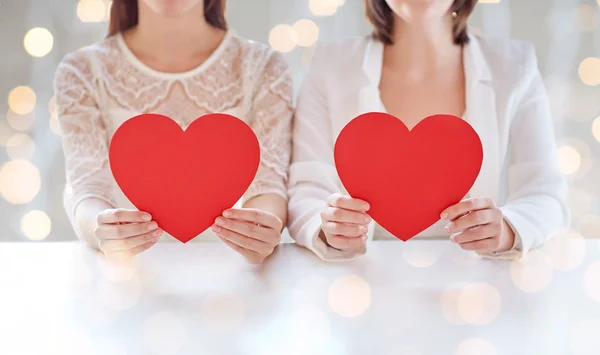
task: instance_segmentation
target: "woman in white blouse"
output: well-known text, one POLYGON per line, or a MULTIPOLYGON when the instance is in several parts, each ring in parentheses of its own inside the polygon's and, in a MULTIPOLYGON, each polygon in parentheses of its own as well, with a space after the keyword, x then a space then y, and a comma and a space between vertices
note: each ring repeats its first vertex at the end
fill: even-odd
MULTIPOLYGON (((117 186, 109 168, 107 147, 112 136, 121 123, 138 114, 150 112, 169 116, 185 128, 196 118, 204 114, 216 112, 229 113, 247 122, 257 135, 261 146, 261 163, 255 180, 243 198, 243 207, 225 211, 212 228, 217 236, 252 263, 262 262, 280 241, 280 233, 286 222, 287 206, 286 182, 291 142, 291 77, 285 60, 266 46, 236 37, 228 30, 224 16, 225 0, 114 0, 112 7, 109 36, 102 41, 66 56, 59 66, 55 77, 55 92, 66 160, 67 186, 65 197, 67 212, 78 235, 92 247, 101 249, 108 256, 126 256, 142 252, 156 243, 163 232, 148 213, 136 210, 117 186)), ((196 239, 205 240, 207 235, 196 239)))
POLYGON ((547 98, 532 46, 522 42, 473 36, 468 31, 467 22, 477 0, 365 0, 368 17, 375 29, 372 36, 322 46, 314 57, 311 69, 299 95, 293 133, 293 147, 288 203, 290 233, 297 243, 310 249, 325 260, 350 260, 366 252, 368 239, 389 239, 393 237, 368 217, 368 202, 348 197, 336 173, 333 153, 334 143, 341 130, 351 119, 365 112, 382 111, 399 117, 410 130, 422 119, 433 114, 451 114, 467 120, 480 135, 484 150, 484 162, 479 176, 466 199, 444 211, 439 221, 417 237, 448 237, 463 248, 489 257, 516 258, 523 256, 529 249, 541 246, 553 232, 568 224, 568 212, 565 207, 566 182, 556 165, 554 128, 547 98))

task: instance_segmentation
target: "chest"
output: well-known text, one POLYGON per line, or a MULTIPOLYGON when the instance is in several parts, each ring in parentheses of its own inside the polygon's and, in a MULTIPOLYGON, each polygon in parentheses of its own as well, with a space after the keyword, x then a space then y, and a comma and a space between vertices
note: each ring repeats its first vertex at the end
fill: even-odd
POLYGON ((387 112, 402 120, 409 129, 415 126, 423 119, 428 116, 438 114, 448 114, 463 117, 466 108, 465 89, 465 81, 462 72, 447 76, 443 75, 434 76, 420 80, 408 80, 399 75, 387 73, 384 69, 379 87, 381 102, 387 112))

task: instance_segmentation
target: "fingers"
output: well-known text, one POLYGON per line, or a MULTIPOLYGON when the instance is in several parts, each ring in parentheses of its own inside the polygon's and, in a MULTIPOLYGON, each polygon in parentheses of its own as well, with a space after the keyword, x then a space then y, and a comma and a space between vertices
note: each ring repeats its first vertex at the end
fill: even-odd
POLYGON ((218 236, 224 243, 237 252, 241 255, 252 264, 257 264, 262 262, 266 258, 255 252, 245 249, 242 247, 220 236, 218 236))
POLYGON ((332 235, 326 234, 327 242, 330 246, 336 249, 343 250, 353 250, 361 248, 366 242, 367 238, 366 236, 356 237, 351 238, 343 236, 337 235, 332 235))
POLYGON ((271 213, 256 209, 228 209, 223 212, 223 217, 229 219, 245 221, 249 222, 270 228, 274 229, 281 230, 282 226, 282 221, 278 217, 271 213))
POLYGON ((494 226, 490 225, 483 225, 485 226, 480 226, 463 232, 459 234, 452 236, 451 240, 459 244, 469 243, 475 241, 481 240, 489 238, 496 237, 498 230, 494 226))
POLYGON ((338 194, 334 194, 329 197, 327 201, 330 206, 353 211, 364 212, 368 211, 370 209, 370 205, 365 201, 338 194))
POLYGON ((132 249, 122 251, 112 252, 104 252, 108 259, 115 260, 126 260, 147 250, 153 246, 158 242, 158 238, 157 240, 153 240, 140 245, 132 249))
POLYGON ((158 226, 156 222, 146 222, 142 223, 118 224, 102 224, 97 226, 95 233, 96 237, 100 239, 122 239, 140 235, 156 230, 158 226))
POLYGON ((358 237, 364 235, 366 235, 368 231, 368 227, 363 225, 357 225, 347 224, 332 222, 324 222, 322 225, 322 229, 326 234, 331 235, 338 235, 348 237, 358 237))
POLYGON ((221 228, 213 228, 213 230, 220 238, 225 239, 245 249, 261 254, 270 254, 274 248, 274 246, 259 240, 255 239, 249 237, 228 229, 221 228))
POLYGON ((368 225, 371 220, 370 216, 363 212, 359 212, 343 209, 332 207, 330 207, 321 213, 322 221, 328 221, 342 223, 354 224, 363 225, 368 225))
POLYGON ((106 253, 124 251, 134 250, 139 247, 150 242, 157 241, 162 234, 162 230, 156 228, 156 230, 149 232, 140 235, 122 239, 110 239, 100 240, 99 246, 102 251, 106 253))
POLYGON ((486 239, 478 240, 461 244, 460 245, 463 250, 482 252, 480 253, 492 252, 499 249, 500 242, 500 238, 488 238, 486 239))
POLYGON ((473 227, 484 225, 497 221, 501 220, 501 214, 500 210, 484 209, 486 210, 482 210, 474 211, 466 215, 461 218, 455 220, 447 225, 445 229, 447 233, 459 233, 473 227))
POLYGON ((441 213, 441 219, 451 221, 453 221, 463 215, 471 211, 475 211, 479 210, 492 208, 496 208, 494 201, 490 198, 476 198, 472 199, 468 199, 460 202, 448 208, 441 213))
POLYGON ((280 233, 273 233, 273 230, 250 222, 234 220, 220 217, 218 217, 215 222, 217 228, 212 228, 216 233, 220 233, 219 227, 222 229, 231 231, 261 242, 272 243, 276 243, 280 240, 276 240, 280 233))
POLYGON ((130 223, 135 223, 148 222, 152 220, 152 216, 145 212, 135 210, 119 209, 111 209, 100 212, 97 217, 97 223, 100 224, 130 223))

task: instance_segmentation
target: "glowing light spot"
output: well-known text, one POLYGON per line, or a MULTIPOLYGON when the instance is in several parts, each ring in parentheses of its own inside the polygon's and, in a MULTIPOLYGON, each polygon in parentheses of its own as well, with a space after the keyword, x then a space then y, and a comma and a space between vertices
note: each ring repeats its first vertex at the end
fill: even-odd
POLYGON ((600 58, 590 57, 585 59, 581 63, 579 67, 579 75, 584 84, 591 86, 595 86, 600 84, 600 58))
POLYGON ((296 46, 298 42, 298 37, 295 30, 290 25, 284 24, 274 26, 269 35, 269 43, 273 49, 283 53, 291 52, 296 46))
POLYGON ((600 216, 591 214, 581 216, 579 223, 579 230, 580 234, 586 238, 596 238, 600 239, 600 216))
POLYGON ((26 213, 22 218, 20 223, 21 231, 28 239, 38 241, 45 239, 50 233, 52 224, 50 219, 46 213, 42 211, 37 210, 33 210, 26 213))
POLYGON ((31 202, 39 192, 41 187, 41 178, 40 173, 36 166, 25 160, 14 160, 6 163, 0 169, 0 195, 8 202, 12 204, 25 204, 31 202))
POLYGON ((316 16, 331 16, 335 14, 338 8, 343 1, 335 0, 309 0, 309 10, 316 16))
POLYGON ((369 284, 363 279, 356 275, 345 275, 334 281, 330 287, 328 295, 329 304, 332 310, 343 317, 357 317, 361 315, 369 308, 371 301, 371 290, 369 284))
POLYGON ((574 188, 569 191, 567 202, 573 217, 580 217, 590 212, 592 208, 593 202, 592 198, 587 191, 580 189, 574 188))
POLYGON ((456 351, 456 355, 497 355, 498 353, 496 347, 489 342, 483 339, 475 338, 471 338, 460 343, 456 351))
POLYGON ((564 145, 559 148, 558 152, 559 164, 561 172, 566 175, 571 175, 577 172, 581 164, 581 155, 573 146, 564 145))
POLYGON ((143 340, 147 348, 157 354, 164 355, 177 354, 186 341, 187 335, 185 324, 173 314, 169 312, 161 312, 150 316, 143 326, 143 340))
POLYGON ((467 284, 465 283, 458 283, 448 286, 442 293, 439 301, 442 312, 445 319, 452 324, 459 325, 463 325, 467 323, 465 321, 459 312, 458 303, 459 298, 463 290, 466 288, 467 284))
POLYGON ((77 7, 77 15, 82 22, 87 23, 101 22, 105 20, 106 10, 106 6, 103 0, 80 0, 77 7))
POLYGON ((33 155, 35 150, 35 144, 27 134, 16 134, 7 141, 7 153, 10 158, 14 160, 22 159, 26 160, 30 159, 33 155))
POLYGON ((552 264, 548 256, 544 253, 538 250, 530 250, 527 254, 524 259, 513 261, 510 266, 510 270, 511 278, 516 287, 527 293, 533 293, 541 291, 545 289, 551 281, 553 277, 553 269, 552 264))
POLYGON ((600 143, 600 117, 598 117, 593 121, 592 128, 592 133, 595 139, 600 143))
POLYGON ((20 86, 13 89, 9 94, 8 101, 10 109, 15 113, 19 115, 26 115, 30 113, 34 110, 36 102, 36 95, 34 91, 29 87, 25 86, 20 86))
POLYGON ((421 268, 429 267, 433 265, 438 261, 441 256, 441 251, 422 244, 405 244, 401 251, 403 259, 409 264, 414 267, 421 268))
POLYGON ((461 292, 458 298, 458 308, 460 316, 469 324, 478 325, 484 325, 490 323, 497 317, 500 312, 501 307, 500 294, 496 288, 486 283, 474 283, 466 286, 461 292))
POLYGON ((319 37, 319 27, 312 21, 307 19, 303 19, 296 22, 292 27, 295 32, 296 32, 298 40, 297 45, 303 47, 310 47, 314 45, 317 41, 319 37))
POLYGON ((244 313, 244 305, 242 300, 238 297, 232 294, 224 293, 214 293, 206 296, 202 303, 201 308, 202 319, 209 327, 211 329, 217 332, 223 332, 235 330, 237 328, 242 324, 244 313))
POLYGON ((33 28, 27 32, 24 38, 24 45, 25 49, 31 56, 36 57, 43 57, 51 51, 53 47, 53 37, 49 30, 42 28, 33 28))
POLYGON ((20 115, 16 113, 9 109, 7 115, 7 121, 10 126, 14 129, 18 131, 25 131, 29 130, 32 126, 34 121, 34 112, 32 111, 28 114, 24 115, 20 115))

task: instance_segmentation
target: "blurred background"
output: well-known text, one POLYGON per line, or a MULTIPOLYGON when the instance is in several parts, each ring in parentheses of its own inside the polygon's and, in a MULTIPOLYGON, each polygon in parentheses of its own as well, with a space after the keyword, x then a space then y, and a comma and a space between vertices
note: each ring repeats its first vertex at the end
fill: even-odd
MULTIPOLYGON (((104 38, 106 33, 111 2, 107 0, 0 0, 0 241, 62 241, 76 239, 64 212, 62 197, 65 184, 64 162, 60 138, 61 133, 54 110, 52 84, 54 72, 62 57, 70 52, 104 38)), ((471 21, 471 30, 489 36, 511 37, 533 43, 537 50, 539 65, 547 86, 555 122, 561 169, 571 183, 569 202, 573 214, 571 234, 600 238, 600 0, 480 0, 471 21)), ((293 70, 296 93, 308 68, 316 43, 370 33, 370 27, 364 16, 364 0, 227 0, 227 15, 230 26, 241 36, 270 44, 275 49, 285 53, 293 70)))

